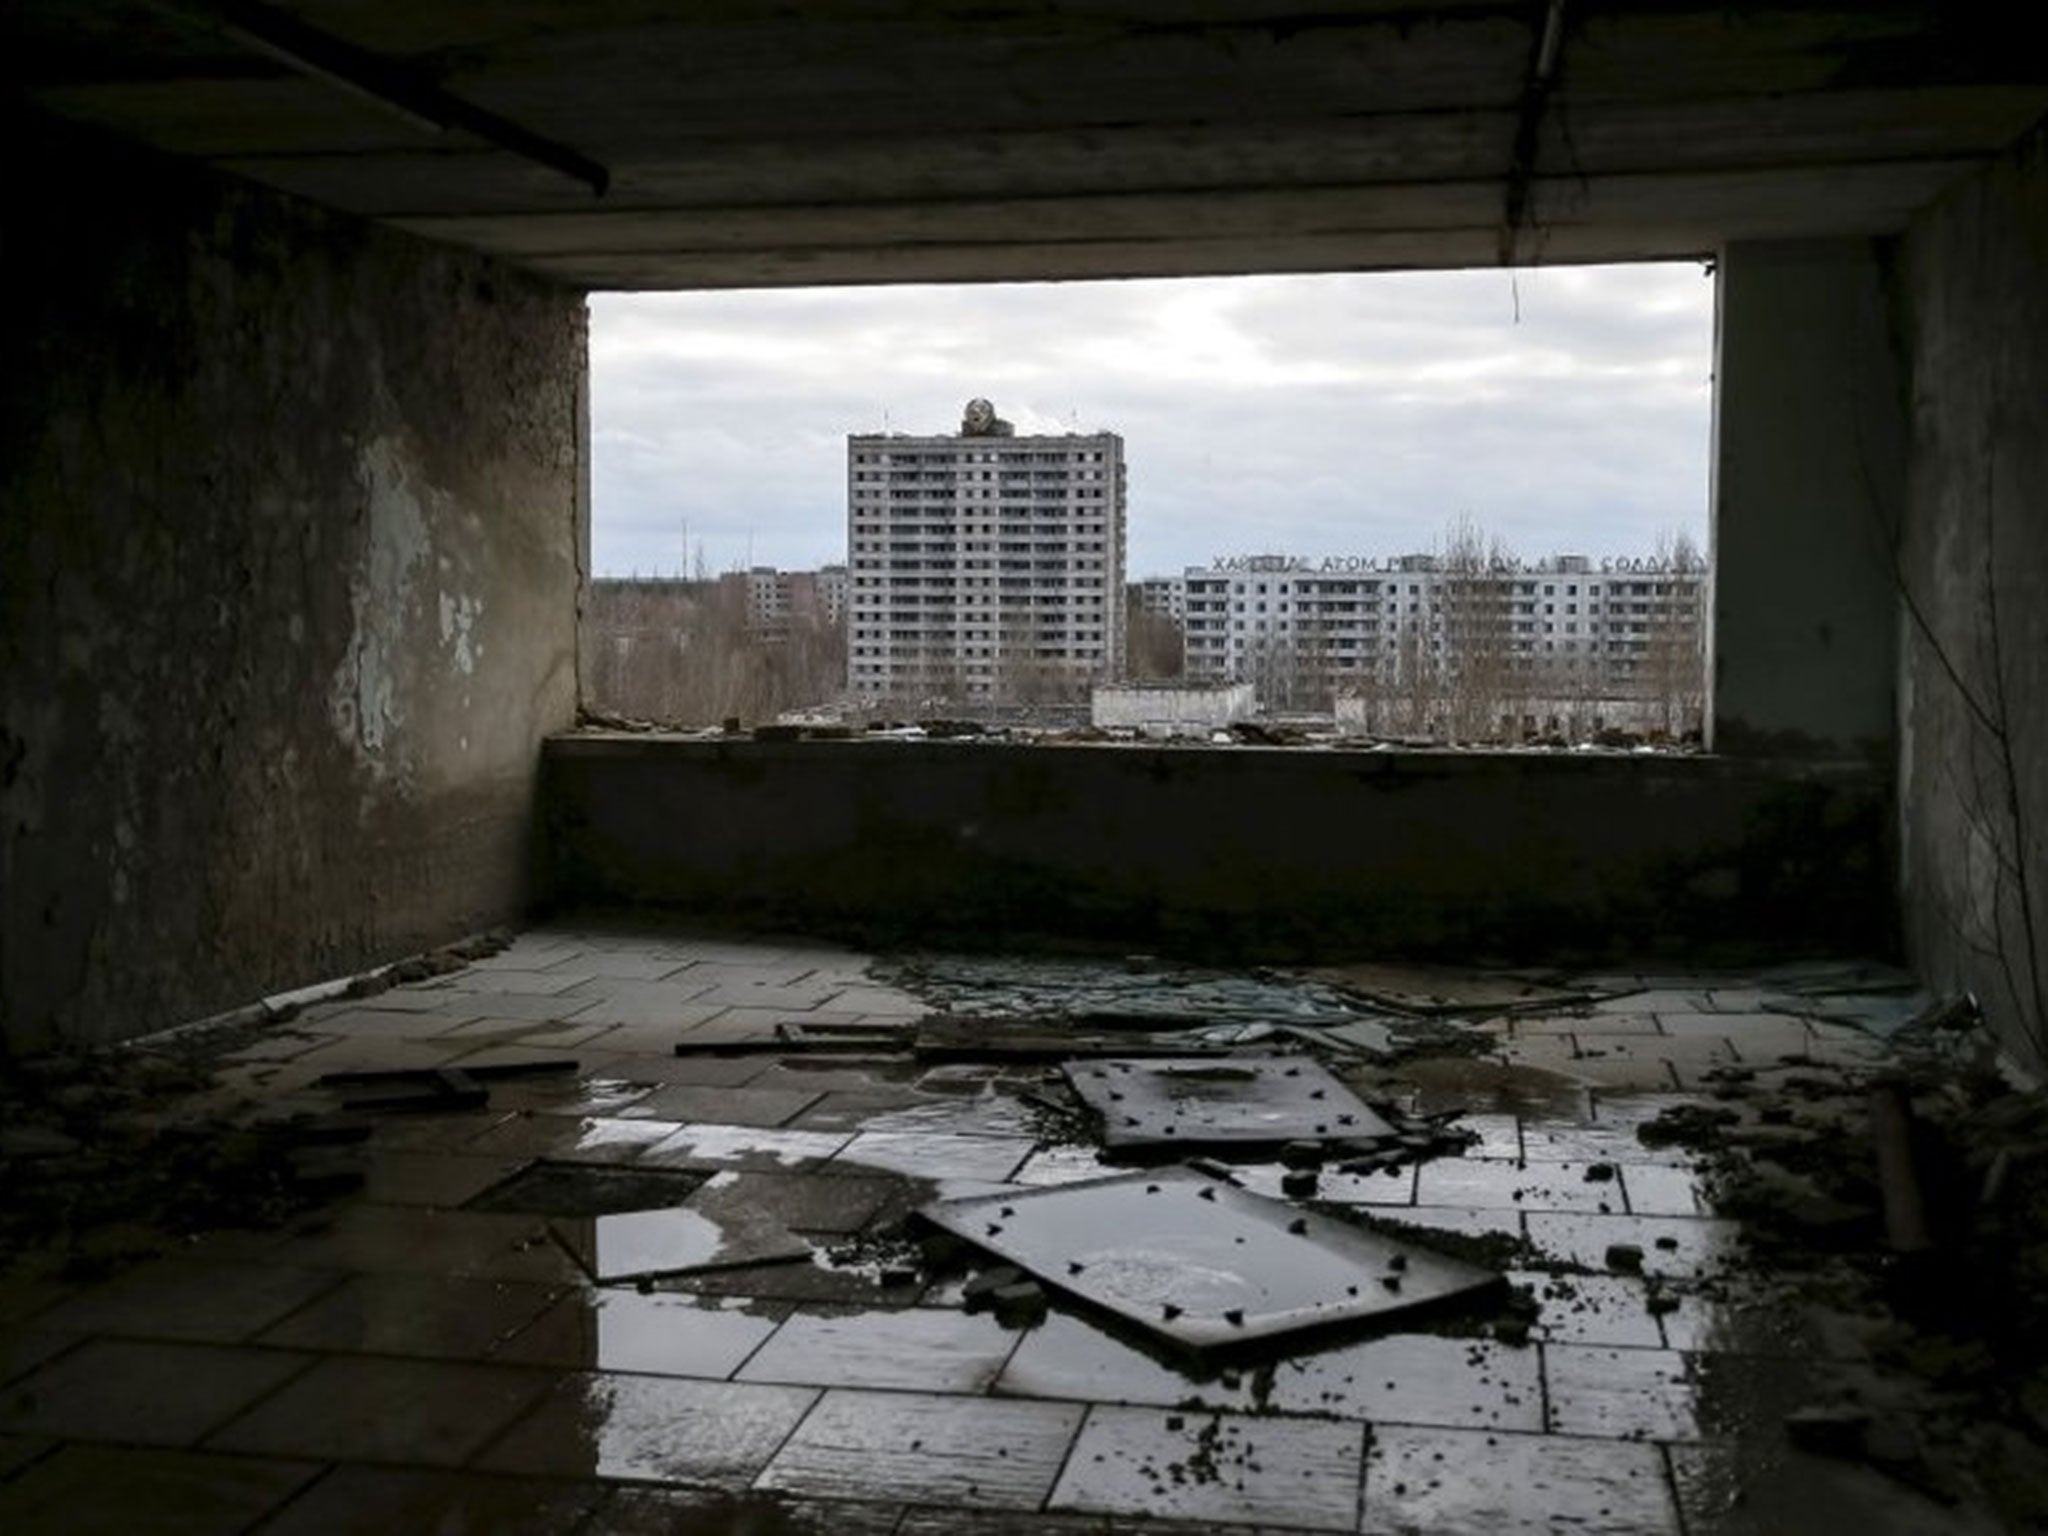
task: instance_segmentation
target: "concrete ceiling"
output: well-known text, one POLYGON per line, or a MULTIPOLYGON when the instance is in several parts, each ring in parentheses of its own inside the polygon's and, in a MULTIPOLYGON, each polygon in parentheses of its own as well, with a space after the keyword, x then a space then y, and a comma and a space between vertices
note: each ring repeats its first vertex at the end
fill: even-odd
POLYGON ((1354 269, 1636 259, 1706 254, 1728 240, 1887 231, 2048 111, 2048 61, 2022 25, 2027 7, 1704 3, 1700 0, 1440 0, 1346 4, 984 1, 973 3, 584 0, 14 0, 0 14, 0 85, 42 107, 251 179, 593 288, 658 288, 1354 269))

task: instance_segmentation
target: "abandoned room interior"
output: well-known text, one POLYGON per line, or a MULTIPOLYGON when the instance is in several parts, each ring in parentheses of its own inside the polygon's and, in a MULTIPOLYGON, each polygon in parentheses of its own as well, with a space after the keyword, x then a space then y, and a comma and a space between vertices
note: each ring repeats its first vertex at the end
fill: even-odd
POLYGON ((1936 1533, 2048 1529, 2048 514, 2048 62, 2015 6, 1584 0, 653 5, 631 0, 17 0, 0 14, 11 181, 0 452, 0 1530, 22 1532, 1361 1532, 1936 1533), (664 736, 579 725, 591 508, 585 296, 606 291, 1402 270, 1675 259, 1715 264, 1711 671, 1705 751, 1663 755, 664 736))

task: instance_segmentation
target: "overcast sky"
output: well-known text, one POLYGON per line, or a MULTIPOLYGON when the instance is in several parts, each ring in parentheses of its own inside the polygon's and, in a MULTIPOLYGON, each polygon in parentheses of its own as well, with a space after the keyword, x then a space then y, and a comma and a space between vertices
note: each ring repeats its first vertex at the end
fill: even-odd
POLYGON ((845 559, 845 435, 867 431, 954 432, 967 398, 987 395, 1020 432, 1111 429, 1123 435, 1129 472, 1129 575, 1164 573, 1227 554, 1384 555, 1429 547, 1463 513, 1521 554, 1647 555, 1659 534, 1683 528, 1705 543, 1713 283, 1697 264, 1480 272, 593 296, 594 559, 599 575, 687 571, 696 550, 712 572, 751 563, 800 569, 845 559))

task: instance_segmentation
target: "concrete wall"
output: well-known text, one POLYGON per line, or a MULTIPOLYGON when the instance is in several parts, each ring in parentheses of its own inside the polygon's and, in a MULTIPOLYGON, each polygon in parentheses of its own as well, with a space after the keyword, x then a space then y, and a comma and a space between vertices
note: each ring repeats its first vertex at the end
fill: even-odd
POLYGON ((556 897, 564 904, 662 903, 728 922, 782 924, 892 943, 1112 943, 1216 959, 1383 953, 1461 956, 1571 952, 1882 951, 1891 928, 1887 791, 1878 776, 1854 767, 1799 768, 1715 759, 974 744, 693 742, 622 734, 580 734, 548 743, 545 804, 556 897))
POLYGON ((1869 239, 1734 244, 1723 251, 1718 288, 1710 745, 1721 752, 1886 758, 1894 737, 1896 598, 1888 549, 1904 490, 1905 436, 1901 365, 1887 307, 1884 252, 1869 239))
POLYGON ((490 264, 31 120, 7 122, 13 213, 0 231, 7 314, 0 345, 0 1012, 7 1044, 105 1039, 175 1022, 408 951, 520 913, 528 890, 532 796, 540 738, 574 719, 580 540, 579 406, 586 347, 581 297, 490 264))
POLYGON ((2048 752, 2048 133, 2038 129, 1997 167, 1966 184, 1917 219, 1906 243, 1900 298, 1912 339, 1913 462, 1903 552, 1905 586, 1912 599, 1902 630, 1900 789, 1904 901, 1913 954, 1928 981, 1975 990, 2006 1038, 2048 1061, 2048 752))
POLYGON ((1137 729, 1154 736, 1205 736, 1211 731, 1251 717, 1255 707, 1253 685, 1247 682, 1212 686, 1096 686, 1091 693, 1091 722, 1095 727, 1137 729))

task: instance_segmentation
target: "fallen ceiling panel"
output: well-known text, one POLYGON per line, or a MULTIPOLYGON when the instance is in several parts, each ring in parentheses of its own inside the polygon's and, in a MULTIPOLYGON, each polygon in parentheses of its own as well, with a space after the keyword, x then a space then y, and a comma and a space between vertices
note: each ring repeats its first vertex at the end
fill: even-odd
POLYGON ((1113 1149, 1275 1144, 1298 1140, 1374 1140, 1395 1135, 1394 1129, 1318 1063, 1304 1056, 1236 1056, 1210 1059, 1132 1058, 1070 1063, 1063 1070, 1075 1092, 1100 1118, 1104 1144, 1113 1149))
POLYGON ((926 1220, 1032 1273, 1046 1283, 1187 1349, 1206 1350, 1341 1324, 1363 1324, 1479 1292, 1501 1282, 1497 1274, 1338 1220, 1310 1214, 1180 1166, 1105 1180, 933 1203, 921 1211, 926 1220))

